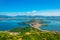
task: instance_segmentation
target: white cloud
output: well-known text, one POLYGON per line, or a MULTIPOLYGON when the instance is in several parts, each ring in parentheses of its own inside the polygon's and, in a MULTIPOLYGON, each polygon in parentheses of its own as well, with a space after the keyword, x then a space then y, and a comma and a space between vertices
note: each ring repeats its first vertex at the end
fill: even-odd
POLYGON ((57 10, 47 10, 35 11, 35 10, 27 14, 32 15, 37 15, 48 16, 60 16, 60 9, 55 9, 57 10))
POLYGON ((37 11, 34 10, 31 12, 35 13, 37 11))
POLYGON ((35 11, 36 10, 25 12, 0 12, 0 15, 7 15, 11 16, 22 15, 33 15, 31 16, 35 15, 39 15, 48 16, 60 16, 60 9, 56 9, 58 10, 47 10, 35 11))
POLYGON ((28 13, 32 13, 30 12, 25 12, 28 13))

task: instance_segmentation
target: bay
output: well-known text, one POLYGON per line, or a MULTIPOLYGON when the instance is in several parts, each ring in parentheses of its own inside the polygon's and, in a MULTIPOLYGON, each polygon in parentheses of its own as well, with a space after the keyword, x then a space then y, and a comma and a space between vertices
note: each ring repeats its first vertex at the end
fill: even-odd
MULTIPOLYGON (((28 22, 30 20, 0 20, 0 30, 10 30, 14 28, 22 27, 29 26, 25 24, 22 24, 18 25, 19 22, 28 22)), ((60 30, 60 21, 56 20, 45 20, 51 23, 44 23, 48 25, 46 26, 41 26, 40 28, 44 30, 56 31, 60 30)))

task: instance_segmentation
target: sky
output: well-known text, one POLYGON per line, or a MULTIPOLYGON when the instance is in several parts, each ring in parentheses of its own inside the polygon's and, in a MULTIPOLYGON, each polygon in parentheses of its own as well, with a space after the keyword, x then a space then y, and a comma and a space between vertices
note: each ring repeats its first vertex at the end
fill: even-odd
POLYGON ((22 15, 37 15, 50 16, 60 16, 60 0, 0 0, 0 15, 7 15, 11 16, 22 15))

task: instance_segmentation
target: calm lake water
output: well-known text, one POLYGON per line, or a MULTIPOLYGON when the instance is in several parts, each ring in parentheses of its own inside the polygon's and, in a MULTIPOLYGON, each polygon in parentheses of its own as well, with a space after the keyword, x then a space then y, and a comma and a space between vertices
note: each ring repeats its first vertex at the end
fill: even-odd
MULTIPOLYGON (((0 20, 0 30, 9 30, 15 28, 26 26, 29 26, 25 24, 22 24, 18 25, 19 22, 26 22, 30 20, 0 20)), ((60 21, 56 20, 45 20, 51 22, 49 23, 45 23, 49 25, 48 26, 44 26, 40 27, 41 29, 46 30, 50 30, 55 31, 60 30, 60 21)))
POLYGON ((29 20, 0 20, 0 30, 9 30, 15 28, 26 26, 29 26, 26 24, 20 24, 20 25, 17 23, 22 22, 27 22, 29 20))
POLYGON ((46 20, 50 22, 51 23, 45 23, 49 25, 45 26, 39 27, 44 30, 56 31, 60 31, 60 20, 46 20))

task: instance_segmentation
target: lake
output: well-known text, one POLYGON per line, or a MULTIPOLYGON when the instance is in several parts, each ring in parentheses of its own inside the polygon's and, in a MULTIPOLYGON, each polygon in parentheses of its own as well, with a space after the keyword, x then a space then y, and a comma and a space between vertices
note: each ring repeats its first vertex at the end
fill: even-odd
POLYGON ((0 20, 0 30, 9 30, 15 28, 26 26, 28 25, 26 24, 20 24, 20 25, 17 23, 22 22, 27 22, 29 20, 0 20))
MULTIPOLYGON (((29 26, 25 24, 22 24, 18 25, 19 22, 28 22, 30 20, 0 20, 0 30, 10 30, 14 28, 22 27, 25 26, 29 26)), ((44 30, 48 30, 55 31, 60 30, 60 21, 56 20, 45 20, 51 22, 49 23, 45 23, 49 25, 45 26, 41 26, 40 28, 44 30)))
POLYGON ((46 20, 50 22, 51 23, 45 23, 49 25, 46 26, 41 26, 40 28, 44 30, 56 31, 60 31, 60 20, 46 20))

